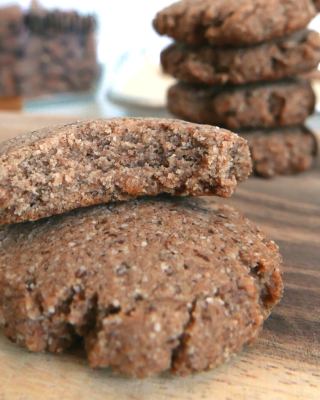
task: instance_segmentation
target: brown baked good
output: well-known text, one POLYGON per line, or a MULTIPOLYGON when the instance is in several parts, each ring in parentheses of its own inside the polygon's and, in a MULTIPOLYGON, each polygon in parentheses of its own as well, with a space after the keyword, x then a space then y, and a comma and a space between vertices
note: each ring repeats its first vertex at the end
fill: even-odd
POLYGON ((177 120, 150 118, 115 118, 76 123, 63 126, 43 129, 5 142, 0 149, 0 225, 9 223, 36 219, 60 213, 76 208, 109 201, 125 200, 142 195, 155 195, 161 192, 182 195, 218 195, 224 197, 230 196, 236 188, 237 182, 245 181, 251 170, 251 162, 247 144, 243 139, 228 131, 219 128, 192 124, 177 120))
POLYGON ((311 81, 319 81, 320 79, 320 70, 316 69, 310 71, 305 73, 299 74, 299 78, 311 81))
POLYGON ((268 242, 264 233, 232 208, 202 199, 149 197, 122 203, 104 204, 37 221, 0 227, 0 319, 7 337, 33 351, 60 351, 68 347, 78 335, 83 336, 90 364, 95 367, 112 367, 116 373, 140 377, 157 374, 169 368, 178 375, 210 369, 224 362, 246 344, 255 340, 272 307, 280 300, 283 291, 281 257, 274 242, 268 242))
POLYGON ((275 80, 300 74, 316 68, 320 62, 320 36, 318 32, 306 29, 277 40, 256 45, 251 47, 227 48, 214 47, 206 44, 199 47, 186 44, 174 43, 161 52, 161 61, 164 72, 171 75, 180 80, 191 83, 222 84, 228 83, 237 84, 267 80, 275 80))
POLYGON ((320 11, 320 0, 313 0, 315 6, 318 11, 320 11))
POLYGON ((312 0, 227 0, 183 0, 172 5, 159 12, 153 22, 155 30, 161 35, 168 35, 178 41, 198 45, 206 41, 213 45, 221 46, 230 45, 235 46, 250 45, 278 38, 292 33, 306 27, 311 20, 316 14, 316 10, 312 0))
POLYGON ((293 175, 308 170, 312 165, 315 159, 317 148, 315 137, 310 130, 303 126, 295 126, 297 127, 277 128, 270 130, 242 133, 241 134, 248 142, 251 153, 254 174, 267 178, 272 178, 278 175, 293 175))
POLYGON ((171 113, 186 120, 199 123, 217 125, 236 130, 247 128, 255 128, 281 126, 303 123, 314 111, 315 103, 315 95, 309 82, 299 79, 290 79, 281 81, 256 83, 236 86, 213 86, 179 83, 170 88, 168 94, 168 108, 171 113))
POLYGON ((7 100, 12 103, 12 99, 20 94, 19 88, 19 84, 16 73, 17 63, 23 52, 23 47, 25 39, 23 32, 24 27, 23 20, 24 17, 22 8, 17 5, 2 6, 3 2, 0 2, 0 98, 4 101, 4 108, 1 103, 1 109, 10 109, 11 104, 6 104, 7 100))

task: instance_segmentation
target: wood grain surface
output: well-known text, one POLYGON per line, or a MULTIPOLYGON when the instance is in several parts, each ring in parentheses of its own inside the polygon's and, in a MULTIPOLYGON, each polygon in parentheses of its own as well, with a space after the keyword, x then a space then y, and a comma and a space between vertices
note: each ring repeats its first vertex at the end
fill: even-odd
MULTIPOLYGON (((262 335, 253 346, 247 347, 225 365, 213 371, 184 378, 175 378, 166 373, 158 377, 142 380, 129 379, 113 376, 110 370, 93 371, 87 364, 85 356, 80 349, 75 348, 62 355, 35 354, 10 343, 0 332, 0 400, 134 400, 193 400, 252 399, 256 400, 309 399, 320 400, 320 166, 317 162, 312 171, 293 177, 282 177, 269 181, 253 178, 242 184, 231 199, 220 200, 244 212, 247 217, 259 225, 279 246, 284 259, 285 289, 283 299, 266 322, 262 335)), ((0 114, 0 140, 47 125, 63 122, 72 122, 71 118, 36 117, 0 114)))

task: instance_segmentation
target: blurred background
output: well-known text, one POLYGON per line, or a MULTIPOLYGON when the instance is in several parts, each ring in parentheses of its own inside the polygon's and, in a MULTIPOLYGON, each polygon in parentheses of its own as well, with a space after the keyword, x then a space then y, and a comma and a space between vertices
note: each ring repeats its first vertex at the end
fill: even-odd
MULTIPOLYGON (((172 41, 168 38, 160 37, 152 29, 152 20, 157 12, 174 1, 172 0, 93 0, 89 1, 75 0, 44 0, 40 1, 20 0, 14 1, 0 0, 0 109, 17 109, 29 114, 64 115, 80 118, 100 116, 104 117, 121 116, 168 116, 165 107, 166 90, 172 84, 173 79, 162 74, 159 64, 160 51, 172 41)), ((311 126, 320 128, 319 118, 315 116, 310 121, 311 126)), ((320 30, 320 17, 311 23, 313 29, 320 30)))
MULTIPOLYGON (((160 50, 171 41, 167 38, 161 38, 153 30, 151 24, 156 12, 172 2, 171 0, 135 1, 126 0, 112 1, 93 0, 89 2, 74 0, 44 0, 40 2, 26 0, 14 1, 0 0, 0 25, 18 23, 19 19, 30 17, 26 19, 27 30, 16 26, 8 32, 3 41, 8 42, 8 37, 15 36, 21 46, 22 57, 17 50, 13 56, 18 57, 18 87, 12 88, 12 84, 4 88, 0 86, 0 95, 14 96, 15 92, 23 95, 23 110, 28 113, 59 114, 81 116, 119 116, 134 113, 141 115, 149 111, 149 106, 159 114, 163 113, 165 91, 172 79, 162 75, 159 65, 160 50), (70 10, 75 10, 84 21, 86 16, 92 16, 96 22, 94 33, 80 29, 73 29, 66 24, 62 27, 57 23, 56 29, 51 29, 51 35, 45 16, 49 14, 56 14, 56 21, 68 15, 70 10), (87 87, 80 87, 73 82, 69 82, 76 69, 90 70, 87 87), (82 39, 89 40, 89 35, 95 36, 97 65, 95 70, 92 52, 92 42, 87 50, 80 45, 82 39), (69 65, 65 66, 63 61, 57 61, 56 53, 60 51, 59 46, 69 48, 74 54, 69 55, 69 65), (36 18, 41 21, 42 16, 44 26, 39 30, 36 18), (17 9, 13 11, 14 6, 20 6, 24 16, 18 14, 17 9), (48 89, 40 93, 36 86, 48 89), (36 39, 42 39, 42 50, 36 39), (58 16, 53 10, 61 11, 58 16), (90 56, 93 62, 87 63, 90 56), (71 65, 74 60, 76 65, 71 65), (39 75, 44 75, 41 80, 39 75)), ((7 62, 8 54, 12 49, 3 49, 0 42, 0 72, 4 69, 2 80, 9 80, 9 73, 3 64, 7 62)))

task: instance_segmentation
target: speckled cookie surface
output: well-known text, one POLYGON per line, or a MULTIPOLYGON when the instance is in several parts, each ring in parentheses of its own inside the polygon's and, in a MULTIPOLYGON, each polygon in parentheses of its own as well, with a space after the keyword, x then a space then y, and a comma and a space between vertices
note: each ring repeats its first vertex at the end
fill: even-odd
POLYGON ((278 175, 292 175, 303 172, 311 168, 316 156, 317 146, 315 138, 311 131, 305 127, 301 126, 282 128, 275 128, 271 130, 259 131, 241 134, 248 142, 251 154, 253 166, 253 170, 255 174, 266 178, 272 178, 278 175))
POLYGON ((238 84, 267 80, 275 80, 300 74, 315 69, 320 62, 320 36, 318 32, 307 30, 303 30, 287 37, 249 47, 231 48, 224 48, 214 47, 206 44, 199 47, 178 43, 173 44, 164 50, 161 55, 161 63, 165 72, 184 82, 212 84, 223 84, 227 83, 238 84))
POLYGON ((235 191, 238 182, 245 181, 251 170, 251 161, 246 141, 229 131, 211 126, 202 126, 177 120, 150 118, 117 118, 80 122, 58 127, 48 128, 18 137, 0 145, 0 225, 27 220, 34 220, 67 211, 76 208, 110 201, 125 200, 142 195, 155 195, 162 192, 178 195, 216 195, 228 197, 235 191))
POLYGON ((229 45, 234 46, 255 44, 284 36, 306 27, 312 18, 316 16, 316 9, 312 0, 254 0, 183 0, 168 7, 158 13, 153 23, 154 27, 159 34, 169 36, 180 42, 198 45, 206 41, 213 45, 222 46, 229 45))
POLYGON ((300 124, 313 113, 315 105, 315 95, 309 82, 299 79, 290 79, 281 81, 257 83, 245 85, 231 86, 214 86, 179 83, 170 88, 168 94, 168 109, 174 115, 193 122, 223 126, 235 130, 247 128, 262 128, 300 124))
POLYGON ((268 241, 264 233, 232 208, 215 203, 208 199, 172 197, 149 197, 121 203, 104 204, 74 211, 39 221, 0 227, 0 321, 8 338, 34 351, 61 351, 71 345, 77 335, 83 336, 90 364, 95 367, 112 367, 115 372, 126 375, 141 377, 157 374, 167 369, 178 375, 210 369, 224 362, 246 344, 255 340, 272 307, 280 300, 282 293, 282 261, 276 245, 268 241))

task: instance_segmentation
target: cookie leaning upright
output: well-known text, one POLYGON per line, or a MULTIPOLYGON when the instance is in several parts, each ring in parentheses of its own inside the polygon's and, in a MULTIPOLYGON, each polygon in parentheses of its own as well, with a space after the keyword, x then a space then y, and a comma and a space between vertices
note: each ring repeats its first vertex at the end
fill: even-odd
POLYGON ((301 126, 314 111, 315 105, 315 96, 310 83, 293 77, 312 70, 320 63, 320 33, 306 29, 307 25, 316 14, 315 4, 310 0, 234 0, 229 1, 215 0, 183 0, 159 12, 154 21, 154 27, 160 33, 173 37, 177 42, 164 49, 161 55, 163 70, 182 81, 170 88, 168 95, 168 109, 172 114, 189 121, 208 124, 217 124, 228 129, 232 129, 249 139, 251 130, 255 138, 249 142, 255 173, 267 177, 272 177, 278 174, 292 174, 304 171, 311 167, 316 151, 315 141, 310 139, 310 131, 301 126), (261 153, 261 145, 259 152, 255 151, 257 144, 255 131, 259 131, 259 138, 264 135, 264 140, 258 140, 266 145, 263 153, 264 165, 263 169, 256 167, 262 163, 256 156, 261 153), (304 143, 311 144, 303 148, 302 158, 296 157, 297 151, 296 145, 300 140, 304 143), (279 166, 280 147, 281 154, 295 158, 284 163, 289 167, 279 166), (272 129, 273 134, 271 141, 268 136, 272 129), (279 149, 274 143, 279 139, 279 149), (292 126, 286 130, 279 128, 292 126))
POLYGON ((238 183, 246 180, 251 171, 251 162, 248 147, 245 140, 229 131, 211 126, 198 125, 177 120, 149 118, 116 118, 81 122, 58 127, 47 128, 21 136, 3 143, 0 150, 0 225, 16 222, 38 219, 77 208, 110 201, 126 200, 143 195, 155 195, 165 192, 174 195, 215 195, 227 197, 233 193, 238 183))

